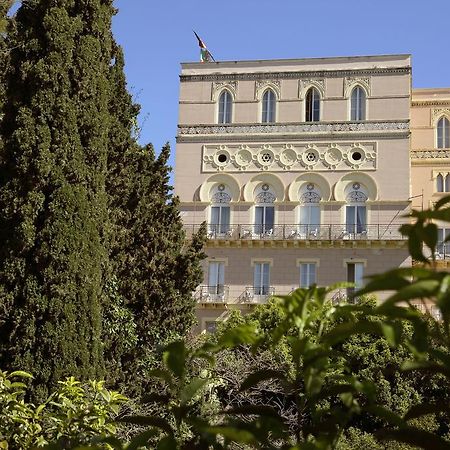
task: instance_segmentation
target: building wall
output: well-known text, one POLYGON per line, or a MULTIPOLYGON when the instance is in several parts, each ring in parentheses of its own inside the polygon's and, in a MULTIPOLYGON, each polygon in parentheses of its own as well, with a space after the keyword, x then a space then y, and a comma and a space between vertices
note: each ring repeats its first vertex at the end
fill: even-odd
POLYGON ((409 211, 411 190, 410 157, 410 129, 411 71, 409 55, 386 55, 382 56, 182 64, 175 174, 175 192, 181 199, 180 210, 189 237, 204 221, 211 223, 211 198, 218 186, 226 187, 231 213, 230 228, 219 236, 211 234, 205 250, 209 258, 204 262, 204 285, 208 284, 208 263, 217 259, 226 262, 225 274, 226 296, 218 302, 202 296, 202 285, 198 292, 200 329, 211 319, 224 318, 230 309, 248 310, 246 291, 254 285, 252 261, 265 259, 271 262, 270 283, 276 293, 285 294, 299 286, 299 258, 317 261, 317 284, 326 285, 347 279, 347 263, 353 261, 364 262, 364 274, 376 274, 389 268, 411 265, 405 243, 397 229, 409 211), (298 233, 301 188, 308 183, 320 189, 320 226, 308 233, 298 233), (346 210, 349 186, 360 186, 366 197, 367 221, 362 232, 347 234, 346 229, 346 210), (269 233, 257 235, 252 228, 255 220, 256 194, 265 183, 274 197, 275 221, 269 233), (356 85, 366 93, 366 117, 361 121, 350 121, 350 95, 356 85), (320 94, 320 121, 305 122, 306 94, 313 86, 320 94), (262 123, 262 97, 268 88, 276 95, 276 119, 274 123, 262 123), (233 98, 231 123, 218 124, 218 99, 225 88, 233 98))

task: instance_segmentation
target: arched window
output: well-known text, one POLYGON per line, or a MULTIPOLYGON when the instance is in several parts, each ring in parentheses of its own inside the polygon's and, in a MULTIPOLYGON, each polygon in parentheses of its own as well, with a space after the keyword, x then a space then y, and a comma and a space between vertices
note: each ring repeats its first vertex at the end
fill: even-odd
POLYGON ((367 233, 366 226, 367 218, 367 214, 365 202, 368 200, 367 189, 360 182, 353 182, 348 185, 346 191, 346 226, 345 230, 348 235, 352 236, 358 234, 367 233))
POLYGON ((351 98, 351 121, 358 121, 365 120, 366 116, 366 97, 364 89, 357 85, 352 91, 351 98))
POLYGON ((267 89, 263 96, 262 105, 262 123, 268 123, 275 122, 275 118, 276 100, 275 93, 271 89, 267 89))
POLYGON ((444 178, 442 174, 438 174, 436 178, 436 191, 439 192, 444 192, 444 178))
POLYGON ((311 88, 307 93, 306 98, 305 120, 308 122, 320 121, 320 94, 316 88, 311 88))
POLYGON ((218 235, 224 235, 230 232, 230 208, 231 196, 229 188, 223 184, 217 184, 211 192, 211 209, 209 231, 208 233, 210 238, 214 238, 218 235))
POLYGON ((320 208, 319 203, 321 199, 321 193, 319 187, 313 183, 309 182, 303 185, 299 190, 300 210, 300 229, 299 231, 301 236, 306 238, 317 237, 320 225, 320 208))
POLYGON ((437 126, 437 147, 440 148, 450 148, 450 124, 449 120, 445 117, 443 117, 438 121, 437 126))
POLYGON ((274 203, 276 198, 270 185, 266 183, 264 183, 259 186, 255 192, 255 212, 254 233, 268 235, 273 234, 275 214, 275 210, 274 203))
POLYGON ((231 123, 232 119, 232 96, 228 90, 224 90, 221 94, 219 98, 219 104, 218 121, 220 124, 224 124, 231 123))

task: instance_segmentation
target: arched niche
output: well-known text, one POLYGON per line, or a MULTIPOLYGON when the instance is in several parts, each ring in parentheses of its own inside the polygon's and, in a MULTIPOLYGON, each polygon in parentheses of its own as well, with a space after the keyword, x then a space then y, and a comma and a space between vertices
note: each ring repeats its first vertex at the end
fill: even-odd
POLYGON ((288 196, 290 201, 299 201, 298 193, 302 185, 308 183, 313 183, 318 186, 322 196, 322 201, 329 201, 331 193, 331 189, 329 184, 327 180, 321 175, 313 173, 304 173, 296 178, 290 185, 288 191, 288 196))
POLYGON ((378 189, 377 185, 375 181, 372 177, 365 173, 357 172, 353 172, 345 175, 337 182, 334 188, 334 194, 335 200, 340 201, 346 201, 347 187, 350 183, 360 183, 366 188, 367 192, 367 196, 369 201, 373 201, 377 199, 378 193, 378 189))
POLYGON ((201 186, 199 191, 200 201, 203 202, 210 202, 211 192, 214 187, 219 184, 223 184, 227 187, 230 192, 232 197, 231 202, 238 202, 240 198, 240 188, 239 184, 236 179, 232 176, 228 174, 214 174, 204 181, 201 186))
POLYGON ((280 178, 274 174, 266 173, 262 173, 253 177, 244 187, 244 201, 250 202, 254 202, 254 194, 255 190, 260 184, 265 183, 271 186, 273 190, 276 197, 276 201, 284 201, 284 185, 280 178))

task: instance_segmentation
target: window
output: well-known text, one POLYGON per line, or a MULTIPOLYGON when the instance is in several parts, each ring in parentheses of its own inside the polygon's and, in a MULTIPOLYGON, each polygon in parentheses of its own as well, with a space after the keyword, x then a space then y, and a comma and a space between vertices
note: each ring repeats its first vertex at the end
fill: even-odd
POLYGON ((230 229, 230 206, 219 205, 221 206, 211 206, 211 214, 210 231, 214 234, 226 234, 230 229))
POLYGON ((367 189, 360 182, 353 182, 348 185, 346 189, 346 201, 350 204, 346 205, 345 214, 346 222, 345 233, 348 235, 367 233, 366 226, 367 210, 365 204, 368 198, 367 193, 367 189))
POLYGON ((366 98, 365 91, 360 86, 356 86, 353 90, 351 96, 351 121, 358 121, 365 120, 366 112, 366 98))
POLYGON ((358 205, 346 205, 346 231, 353 234, 356 233, 361 233, 366 231, 366 206, 358 205))
POLYGON ((439 173, 436 177, 436 192, 450 192, 450 173, 439 173))
POLYGON ((450 238, 450 229, 442 228, 438 228, 438 240, 436 248, 436 257, 439 258, 446 258, 450 257, 450 242, 446 242, 445 243, 446 239, 450 238))
POLYGON ((269 295, 270 287, 269 289, 270 283, 270 262, 257 262, 254 266, 254 295, 260 295, 265 296, 269 295))
POLYGON ((306 97, 306 101, 305 120, 308 122, 320 121, 320 97, 319 93, 316 88, 311 88, 307 93, 306 97))
POLYGON ((302 185, 299 191, 300 209, 299 207, 300 215, 299 217, 300 225, 299 231, 301 236, 306 238, 312 236, 317 237, 320 225, 320 208, 319 203, 321 199, 321 193, 319 188, 316 184, 309 182, 302 185))
POLYGON ((255 193, 255 204, 256 202, 255 210, 254 233, 257 234, 272 234, 274 230, 275 214, 275 209, 274 204, 276 197, 270 185, 266 183, 262 183, 257 189, 255 193))
POLYGON ((263 94, 262 109, 262 123, 268 123, 275 122, 275 118, 276 98, 274 93, 270 88, 263 94))
POLYGON ((443 117, 438 121, 437 126, 437 147, 440 148, 450 148, 450 124, 449 120, 445 117, 443 117))
POLYGON ((224 300, 224 281, 225 263, 222 261, 210 261, 208 271, 208 291, 209 297, 213 300, 224 300))
POLYGON ((355 290, 359 289, 363 286, 364 266, 364 262, 357 262, 353 263, 347 263, 347 281, 354 284, 356 286, 347 289, 347 294, 349 297, 354 294, 355 290))
POLYGON ((265 206, 255 206, 255 233, 261 234, 262 233, 267 233, 273 231, 274 225, 274 220, 275 210, 274 206, 263 205, 265 206))
POLYGON ((316 283, 316 263, 306 263, 306 262, 300 264, 300 287, 305 288, 307 288, 316 283))
POLYGON ((228 90, 224 90, 220 96, 219 101, 219 108, 218 121, 220 124, 224 124, 231 123, 232 117, 232 96, 228 90))

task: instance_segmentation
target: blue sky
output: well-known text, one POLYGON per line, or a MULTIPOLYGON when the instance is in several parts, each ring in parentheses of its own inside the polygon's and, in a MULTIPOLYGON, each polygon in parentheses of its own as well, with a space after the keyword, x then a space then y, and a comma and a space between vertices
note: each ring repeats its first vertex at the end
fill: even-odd
POLYGON ((124 47, 128 82, 131 91, 142 107, 140 121, 143 127, 141 142, 152 142, 157 150, 168 140, 174 154, 178 107, 178 91, 180 62, 199 61, 199 48, 191 30, 196 30, 217 60, 266 59, 404 53, 413 54, 413 87, 450 87, 450 62, 449 39, 450 0, 312 0, 244 0, 210 1, 196 0, 183 1, 116 0, 115 4, 119 11, 114 20, 114 30, 117 41, 124 47))

